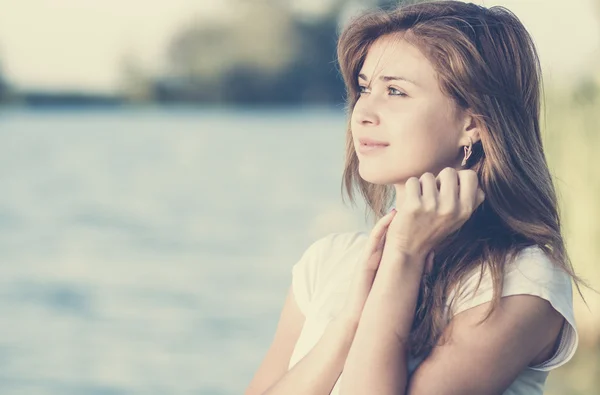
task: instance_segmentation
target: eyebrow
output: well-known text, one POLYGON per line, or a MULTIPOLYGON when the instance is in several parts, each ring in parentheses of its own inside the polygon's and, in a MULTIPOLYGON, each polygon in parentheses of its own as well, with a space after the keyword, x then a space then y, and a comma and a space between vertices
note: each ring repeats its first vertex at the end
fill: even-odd
MULTIPOLYGON (((402 76, 380 76, 379 79, 386 82, 389 81, 400 80, 408 82, 413 84, 416 86, 420 86, 416 82, 412 80, 402 76)), ((358 78, 367 81, 366 75, 362 74, 362 73, 358 75, 358 78)))

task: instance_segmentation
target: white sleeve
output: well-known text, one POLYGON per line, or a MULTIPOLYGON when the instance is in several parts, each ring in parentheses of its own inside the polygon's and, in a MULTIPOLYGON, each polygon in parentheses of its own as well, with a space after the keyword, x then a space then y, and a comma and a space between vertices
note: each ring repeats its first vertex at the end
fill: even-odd
POLYGON ((300 309, 305 316, 309 313, 312 297, 316 288, 319 276, 319 267, 328 254, 330 247, 333 234, 329 234, 313 242, 304 252, 300 259, 292 266, 292 287, 295 299, 300 309))
MULTIPOLYGON (((556 266, 538 246, 530 246, 520 252, 513 263, 505 268, 505 276, 501 296, 524 294, 534 295, 549 301, 553 308, 565 318, 565 323, 561 331, 559 347, 554 355, 543 363, 527 368, 535 370, 548 371, 556 368, 566 363, 574 356, 578 343, 578 335, 574 318, 571 277, 564 270, 556 266)), ((492 300, 493 287, 489 271, 485 271, 478 289, 476 288, 481 273, 477 271, 464 282, 456 296, 452 295, 451 314, 454 315, 472 307, 488 302, 492 300)))

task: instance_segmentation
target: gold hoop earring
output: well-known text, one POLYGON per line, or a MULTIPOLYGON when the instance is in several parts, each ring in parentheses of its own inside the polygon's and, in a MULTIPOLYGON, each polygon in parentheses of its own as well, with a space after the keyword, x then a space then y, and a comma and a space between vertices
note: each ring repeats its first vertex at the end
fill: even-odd
POLYGON ((471 156, 472 150, 472 140, 469 136, 469 146, 464 146, 464 151, 465 155, 461 164, 462 167, 466 166, 467 159, 471 156))

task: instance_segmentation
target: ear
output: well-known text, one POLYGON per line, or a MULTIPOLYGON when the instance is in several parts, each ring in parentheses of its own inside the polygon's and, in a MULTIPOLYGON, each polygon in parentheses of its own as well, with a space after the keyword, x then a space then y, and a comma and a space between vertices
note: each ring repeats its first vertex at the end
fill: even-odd
POLYGON ((462 137, 467 142, 463 145, 468 145, 468 137, 472 138, 473 144, 474 144, 481 139, 480 128, 480 124, 478 118, 469 111, 467 111, 464 117, 463 128, 461 133, 462 137))

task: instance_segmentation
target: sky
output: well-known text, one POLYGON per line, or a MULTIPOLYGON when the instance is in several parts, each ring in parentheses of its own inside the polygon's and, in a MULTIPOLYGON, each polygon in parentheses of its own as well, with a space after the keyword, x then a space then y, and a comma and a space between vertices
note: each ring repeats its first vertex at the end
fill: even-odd
MULTIPOLYGON (((21 88, 91 90, 107 93, 118 89, 121 61, 125 53, 130 53, 140 60, 144 67, 150 72, 160 71, 163 66, 164 52, 170 37, 193 16, 211 18, 225 15, 236 8, 229 8, 225 0, 0 0, 0 62, 3 72, 11 82, 21 88)), ((600 56, 600 11, 593 9, 592 0, 515 0, 493 1, 473 1, 486 6, 503 5, 513 11, 531 33, 537 45, 544 73, 552 79, 561 80, 593 67, 592 59, 598 63, 600 56)), ((324 9, 325 0, 290 0, 298 10, 310 13, 324 9)))

